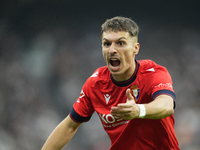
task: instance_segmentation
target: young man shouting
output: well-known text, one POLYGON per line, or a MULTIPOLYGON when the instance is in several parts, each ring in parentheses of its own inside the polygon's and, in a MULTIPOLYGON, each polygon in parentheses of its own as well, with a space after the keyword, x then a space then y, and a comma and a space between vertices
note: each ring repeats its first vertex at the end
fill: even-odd
POLYGON ((88 78, 83 87, 80 96, 75 102, 71 111, 67 117, 56 127, 43 146, 42 150, 59 150, 67 144, 68 142, 74 135, 81 123, 88 121, 94 112, 95 110, 99 116, 105 130, 108 134, 111 141, 111 145, 110 150, 179 150, 178 142, 174 130, 174 119, 173 115, 175 106, 175 94, 173 89, 171 77, 166 68, 161 66, 150 60, 136 60, 135 57, 139 51, 140 45, 138 42, 138 37, 139 29, 136 23, 131 19, 123 17, 115 17, 106 21, 102 26, 102 52, 107 66, 99 68, 88 78))

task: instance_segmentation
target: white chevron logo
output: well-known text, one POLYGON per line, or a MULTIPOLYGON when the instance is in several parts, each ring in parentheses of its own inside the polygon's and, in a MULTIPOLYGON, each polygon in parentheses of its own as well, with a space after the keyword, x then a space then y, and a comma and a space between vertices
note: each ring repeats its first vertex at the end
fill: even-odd
POLYGON ((151 69, 147 69, 146 71, 150 71, 155 72, 154 68, 149 68, 151 69))
POLYGON ((111 97, 112 96, 108 94, 104 94, 104 97, 106 101, 106 103, 107 105, 109 101, 111 97))
POLYGON ((97 76, 99 72, 97 71, 90 76, 92 77, 97 77, 97 76))

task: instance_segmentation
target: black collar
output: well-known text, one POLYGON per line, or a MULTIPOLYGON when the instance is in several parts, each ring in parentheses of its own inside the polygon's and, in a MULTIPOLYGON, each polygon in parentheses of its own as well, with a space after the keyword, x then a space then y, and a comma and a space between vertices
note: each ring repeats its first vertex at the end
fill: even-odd
POLYGON ((136 60, 136 66, 135 70, 133 74, 128 80, 120 82, 116 81, 113 77, 111 73, 111 76, 110 74, 112 82, 116 85, 120 87, 124 87, 128 86, 135 81, 135 80, 137 76, 136 76, 139 69, 140 64, 139 63, 136 59, 135 62, 136 60))

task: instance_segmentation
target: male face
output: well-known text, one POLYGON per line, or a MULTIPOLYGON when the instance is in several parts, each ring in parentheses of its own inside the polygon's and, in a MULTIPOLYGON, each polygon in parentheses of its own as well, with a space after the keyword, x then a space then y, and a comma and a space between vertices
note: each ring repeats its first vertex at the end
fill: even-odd
POLYGON ((139 49, 139 43, 137 43, 137 37, 131 37, 128 32, 122 31, 115 32, 113 31, 107 31, 102 34, 102 50, 103 56, 108 67, 112 75, 116 81, 123 81, 127 80, 133 75, 135 68, 135 55, 138 53, 139 49))

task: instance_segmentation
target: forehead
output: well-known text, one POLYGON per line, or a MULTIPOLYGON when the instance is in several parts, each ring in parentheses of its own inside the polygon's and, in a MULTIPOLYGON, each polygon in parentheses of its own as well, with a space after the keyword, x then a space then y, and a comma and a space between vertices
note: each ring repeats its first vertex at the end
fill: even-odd
POLYGON ((105 40, 113 41, 121 39, 121 38, 125 39, 129 40, 127 39, 131 38, 130 34, 128 32, 122 31, 115 32, 113 31, 107 31, 103 33, 102 36, 102 41, 105 40))

